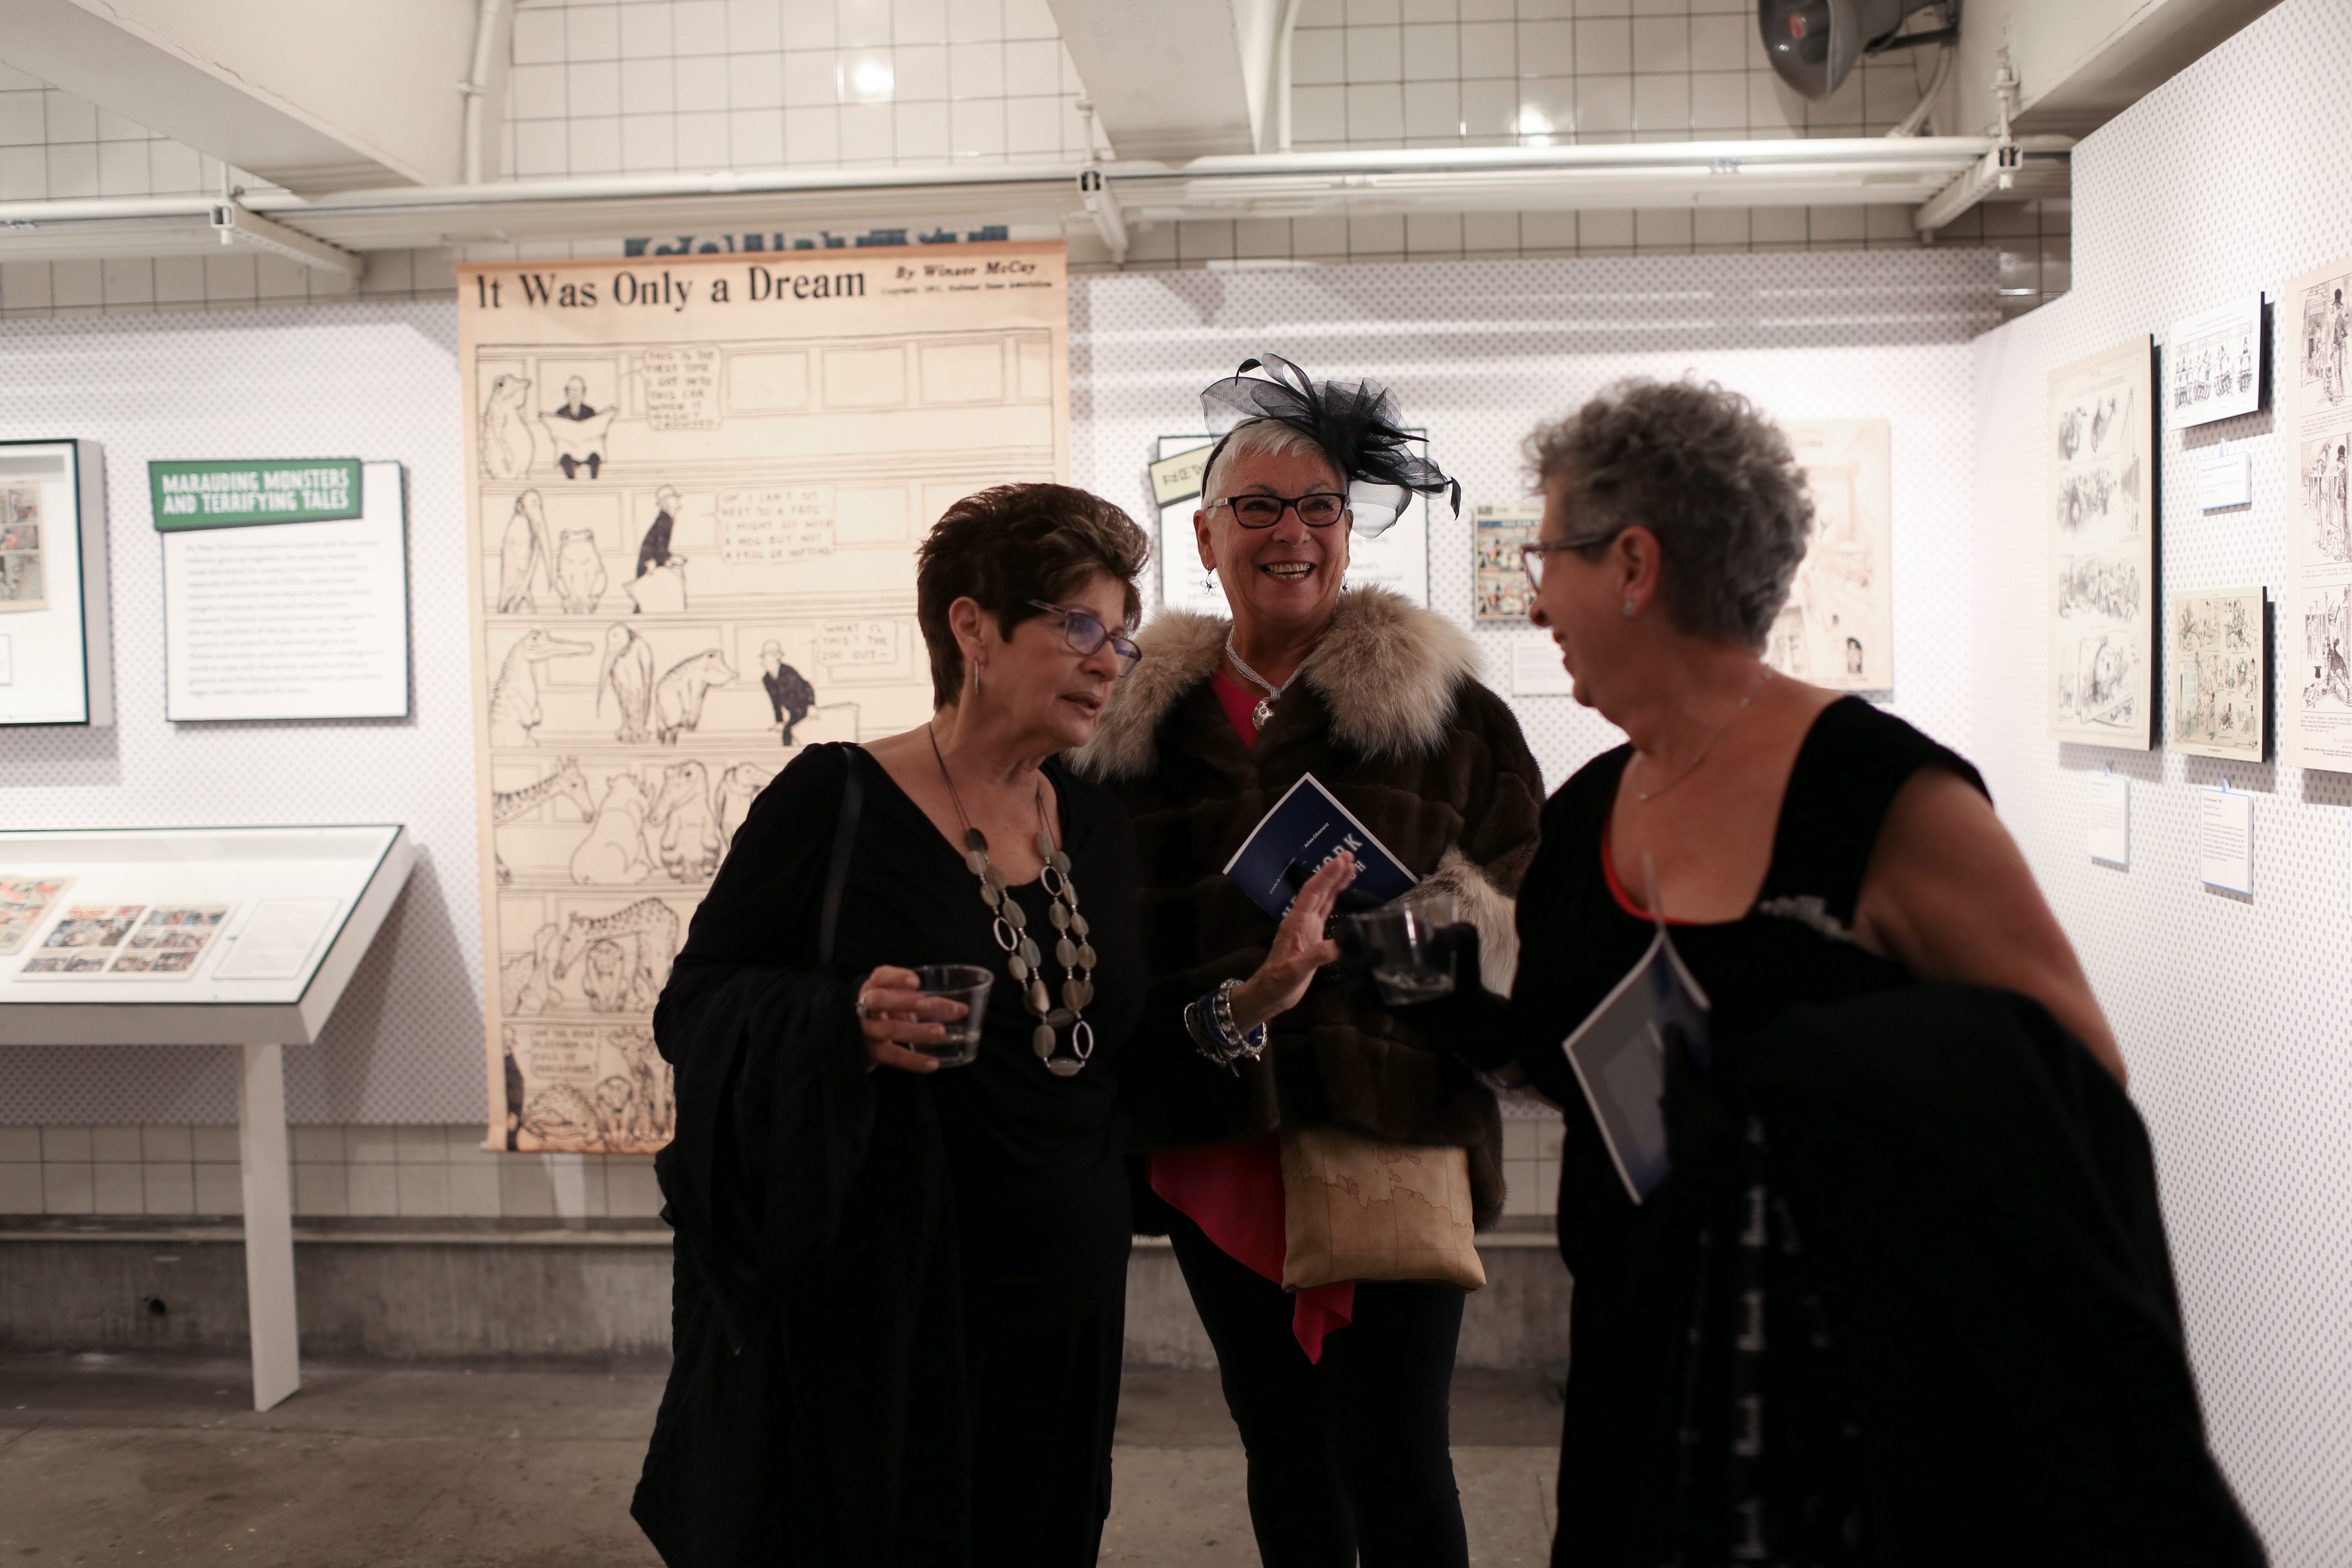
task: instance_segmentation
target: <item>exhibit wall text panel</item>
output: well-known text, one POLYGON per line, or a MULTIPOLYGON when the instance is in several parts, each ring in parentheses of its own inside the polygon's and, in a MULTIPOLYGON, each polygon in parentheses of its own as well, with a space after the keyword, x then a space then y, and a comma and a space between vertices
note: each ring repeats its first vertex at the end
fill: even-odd
POLYGON ((800 747, 898 733, 931 714, 929 667, 915 615, 915 548, 949 504, 993 484, 1066 479, 1069 468, 1064 249, 1057 242, 466 267, 459 275, 478 774, 490 1146, 519 1150, 647 1153, 669 1141, 675 1105, 650 1030, 651 1012, 692 917, 753 799, 800 747))
MULTIPOLYGON (((2155 751, 2053 741, 2041 727, 2051 682, 2045 398, 2050 372, 2226 301, 2271 294, 2268 395, 2256 412, 2163 432, 2157 441, 2160 602, 2268 604, 2281 744, 2315 681, 2328 704, 2324 641, 2315 674, 2304 591, 2341 582, 2341 568, 2294 574, 2294 530, 2329 542, 2310 515, 2308 437, 2289 416, 2305 361, 2302 278, 2352 255, 2352 183, 2335 106, 2352 70, 2352 10, 2333 0, 2287 0, 2085 140, 2074 152, 2075 289, 2067 297, 1988 334, 1976 345, 1973 758, 2083 961, 2128 1062, 2131 1094, 2152 1135, 2189 1345, 2213 1444, 2279 1568, 2342 1564, 2352 1532, 2352 1363, 2344 1329, 2352 1276, 2352 776, 2279 757, 2192 755, 2172 742, 2210 731, 2214 687, 2191 666, 2201 647, 2160 655, 2155 751), (2251 894, 2207 885, 2210 791, 2252 801, 2251 894), (2128 779, 2128 868, 2095 862, 2085 847, 2095 792, 2103 778, 2128 779), (2251 503, 2204 511, 2192 469, 2224 447, 2252 455, 2251 503)), ((2240 682, 2227 605, 2200 646, 2227 658, 2224 687, 2240 682)), ((2326 404, 2332 340, 2315 377, 2326 404)), ((2176 385, 2172 365, 2159 357, 2158 386, 2176 385)))

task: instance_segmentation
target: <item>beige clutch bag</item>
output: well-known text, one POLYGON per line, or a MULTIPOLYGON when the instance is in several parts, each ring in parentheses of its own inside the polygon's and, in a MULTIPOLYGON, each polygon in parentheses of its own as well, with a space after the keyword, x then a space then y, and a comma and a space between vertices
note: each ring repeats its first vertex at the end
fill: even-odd
POLYGON ((1291 1292, 1344 1280, 1436 1282, 1475 1290, 1486 1282, 1475 1247, 1466 1151, 1455 1146, 1406 1146, 1338 1126, 1314 1126, 1282 1131, 1279 1150, 1287 1223, 1283 1287, 1291 1292))

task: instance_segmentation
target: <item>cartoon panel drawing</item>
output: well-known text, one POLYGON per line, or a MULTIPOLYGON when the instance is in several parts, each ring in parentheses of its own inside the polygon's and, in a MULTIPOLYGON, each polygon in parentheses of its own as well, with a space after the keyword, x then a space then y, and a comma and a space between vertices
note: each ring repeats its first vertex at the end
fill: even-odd
POLYGON ((937 253, 869 248, 854 256, 664 258, 659 310, 642 261, 574 261, 469 267, 462 291, 461 362, 467 378, 470 575, 481 735, 484 916, 495 941, 486 1020, 492 1144, 520 1149, 650 1152, 668 1138, 667 1069, 652 1047, 650 1013, 693 913, 766 785, 805 747, 898 732, 929 717, 930 672, 914 613, 915 549, 943 506, 989 485, 1067 475, 1066 312, 1060 246, 959 246, 965 265, 994 265, 1003 287, 950 289, 924 271, 937 253), (783 271, 805 275, 802 292, 774 292, 783 271))
POLYGON ((2154 522, 2147 479, 2154 473, 2150 347, 2147 339, 2134 339, 2105 353, 2051 373, 2049 380, 2050 688, 2049 729, 2053 738, 2143 749, 2154 744, 2154 522))
POLYGON ((2258 586, 2172 595, 2168 616, 2169 644, 2167 653, 2172 695, 2168 739, 2175 751, 2260 762, 2264 752, 2267 687, 2264 589, 2258 586))
POLYGON ((1790 422, 1783 425, 1816 507, 1812 535, 1789 598, 1767 641, 1767 661, 1785 674, 1834 689, 1865 691, 1893 689, 1890 426, 1883 419, 1867 420, 1790 422))

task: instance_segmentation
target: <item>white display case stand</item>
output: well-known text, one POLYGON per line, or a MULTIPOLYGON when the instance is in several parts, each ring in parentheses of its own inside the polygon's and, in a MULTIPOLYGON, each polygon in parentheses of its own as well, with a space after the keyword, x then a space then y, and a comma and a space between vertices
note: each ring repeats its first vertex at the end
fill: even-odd
POLYGON ((22 890, 52 882, 58 888, 20 927, 0 966, 0 1043, 14 1045, 234 1045, 240 1050, 239 1139, 255 1409, 271 1409, 300 1386, 282 1048, 315 1041, 405 883, 417 856, 404 826, 384 826, 0 833, 0 895, 16 886, 21 912, 41 895, 22 890), (197 942, 194 959, 172 973, 117 969, 122 957, 187 952, 197 942), (84 966, 78 973, 56 972, 66 962, 84 966))

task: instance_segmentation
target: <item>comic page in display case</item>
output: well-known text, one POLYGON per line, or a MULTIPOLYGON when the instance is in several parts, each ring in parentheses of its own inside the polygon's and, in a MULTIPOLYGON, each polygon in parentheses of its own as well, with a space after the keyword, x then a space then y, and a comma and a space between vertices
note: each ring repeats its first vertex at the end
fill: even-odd
POLYGON ((484 912, 490 1146, 520 1150, 650 1152, 669 1141, 676 1103, 650 1031, 651 1012, 697 908, 754 797, 802 747, 904 731, 931 713, 929 664, 915 617, 915 548, 950 502, 1000 482, 1065 480, 1067 472, 1066 290, 1063 246, 1015 242, 471 266, 459 269, 484 912))

